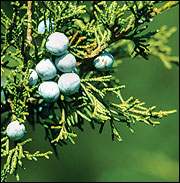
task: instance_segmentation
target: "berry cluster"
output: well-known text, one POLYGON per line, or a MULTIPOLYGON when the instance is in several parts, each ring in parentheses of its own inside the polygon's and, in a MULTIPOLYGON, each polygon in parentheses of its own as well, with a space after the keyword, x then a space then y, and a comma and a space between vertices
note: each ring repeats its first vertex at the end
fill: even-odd
POLYGON ((61 92, 66 95, 70 95, 74 94, 79 90, 80 86, 80 78, 76 72, 75 74, 76 64, 76 59, 73 54, 69 53, 65 53, 67 50, 69 45, 69 41, 67 37, 62 33, 58 32, 53 32, 48 38, 46 42, 46 47, 48 51, 49 52, 56 57, 54 63, 52 60, 48 59, 44 59, 39 62, 36 66, 36 71, 38 75, 43 81, 40 85, 38 89, 40 95, 45 101, 50 102, 54 102, 59 98, 60 92, 61 92), (57 70, 64 74, 60 75, 57 83, 54 81, 50 81, 50 80, 55 78, 58 74, 57 75, 57 70))
MULTIPOLYGON (((54 63, 52 60, 48 59, 44 59, 39 62, 36 66, 36 71, 34 70, 31 74, 29 78, 29 84, 36 84, 39 76, 43 81, 40 85, 38 89, 38 91, 41 97, 47 102, 55 102, 59 97, 61 91, 64 95, 72 95, 79 91, 80 85, 80 78, 77 73, 76 64, 76 59, 73 54, 69 53, 65 53, 67 50, 69 46, 69 41, 67 37, 62 33, 58 32, 53 32, 48 38, 46 42, 46 47, 49 53, 56 57, 54 63), (59 77, 58 82, 52 81, 55 77, 59 77), (58 70, 62 73, 61 75, 57 74, 58 70), (37 73, 36 78, 35 76, 35 72, 37 73)), ((39 25, 38 28, 38 32, 43 33, 45 32, 45 22, 47 27, 47 31, 49 31, 50 21, 46 19, 46 22, 42 21, 39 25)), ((54 29, 54 23, 52 20, 51 25, 52 23, 52 29, 54 29)))
MULTIPOLYGON (((42 59, 36 66, 35 70, 30 68, 31 73, 29 77, 29 85, 36 85, 40 76, 43 82, 39 86, 38 91, 40 96, 47 102, 53 102, 57 101, 60 95, 60 92, 68 96, 77 93, 80 87, 80 78, 77 73, 76 63, 76 59, 74 55, 70 53, 65 53, 69 46, 69 41, 65 34, 58 32, 53 32, 48 38, 46 42, 46 47, 49 53, 51 53, 55 58, 54 62, 47 58, 42 59), (58 76, 58 82, 53 81, 58 76), (58 69, 60 74, 57 73, 58 69)), ((99 56, 95 58, 93 63, 95 68, 100 71, 107 71, 111 69, 114 61, 113 56, 109 52, 103 51, 99 56)), ((9 124, 7 128, 7 134, 11 140, 18 140, 24 136, 25 128, 23 124, 19 124, 18 120, 9 124)), ((47 31, 49 31, 50 22, 46 19, 46 24, 43 20, 38 27, 38 32, 43 33, 45 32, 45 23, 47 27, 47 31)), ((54 23, 52 20, 51 25, 54 30, 54 23)))

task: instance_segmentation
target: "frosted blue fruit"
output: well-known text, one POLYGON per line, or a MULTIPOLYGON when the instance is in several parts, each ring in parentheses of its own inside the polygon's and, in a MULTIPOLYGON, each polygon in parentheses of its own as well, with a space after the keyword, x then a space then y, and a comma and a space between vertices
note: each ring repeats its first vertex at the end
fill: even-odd
POLYGON ((42 83, 41 83, 38 89, 39 95, 47 102, 53 102, 57 101, 58 97, 59 99, 60 91, 57 83, 53 81, 46 81, 42 83))
MULTIPOLYGON (((40 22, 38 26, 38 32, 43 33, 45 32, 45 24, 44 20, 40 22)), ((48 20, 46 20, 47 31, 49 32, 50 26, 50 21, 48 20)), ((52 27, 53 30, 54 28, 54 21, 51 21, 52 27)))
POLYGON ((68 39, 65 35, 65 34, 58 32, 54 32, 56 33, 52 33, 48 38, 46 42, 46 47, 47 49, 52 55, 59 56, 64 54, 68 48, 69 44, 69 40, 68 39))
POLYGON ((32 85, 36 85, 38 80, 38 76, 37 72, 33 69, 29 69, 29 71, 32 71, 29 77, 29 84, 32 85))
POLYGON ((61 92, 66 95, 71 95, 76 93, 76 91, 77 93, 80 87, 80 77, 75 73, 64 73, 66 74, 62 74, 60 77, 58 81, 58 85, 61 92))
POLYGON ((49 80, 54 78, 57 72, 57 70, 54 63, 50 60, 48 59, 44 59, 40 61, 36 66, 36 72, 38 73, 39 77, 45 80, 49 80))
POLYGON ((24 136, 25 132, 25 127, 23 123, 20 124, 19 121, 14 121, 12 122, 8 125, 6 130, 7 134, 7 135, 11 140, 15 141, 20 139, 24 136))
POLYGON ((55 64, 57 68, 58 69, 62 72, 72 72, 73 70, 76 66, 76 59, 73 54, 69 53, 66 53, 61 56, 56 58, 55 60, 55 64))
POLYGON ((93 63, 96 69, 100 71, 107 71, 111 69, 113 64, 114 60, 113 56, 108 52, 107 51, 103 51, 99 56, 94 59, 93 63))

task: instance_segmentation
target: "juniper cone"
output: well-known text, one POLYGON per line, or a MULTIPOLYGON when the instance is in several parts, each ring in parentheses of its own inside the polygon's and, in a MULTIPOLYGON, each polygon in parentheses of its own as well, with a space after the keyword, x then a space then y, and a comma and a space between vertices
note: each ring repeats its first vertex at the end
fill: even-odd
POLYGON ((51 24, 49 20, 46 20, 46 26, 44 20, 40 22, 38 26, 38 32, 43 33, 44 33, 47 26, 47 30, 49 33, 50 29, 50 25, 52 25, 52 29, 54 29, 54 21, 51 21, 51 24))

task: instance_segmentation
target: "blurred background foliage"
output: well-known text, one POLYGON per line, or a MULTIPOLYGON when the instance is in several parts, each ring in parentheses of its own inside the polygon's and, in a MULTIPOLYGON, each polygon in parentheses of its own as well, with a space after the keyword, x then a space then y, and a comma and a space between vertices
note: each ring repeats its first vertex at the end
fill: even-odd
MULTIPOLYGON (((122 144, 116 140, 112 142, 111 135, 111 130, 109 125, 105 125, 103 133, 99 135, 99 125, 95 124, 95 129, 92 129, 89 123, 85 123, 83 127, 83 132, 78 129, 73 128, 74 132, 78 135, 75 139, 76 144, 74 145, 69 142, 65 145, 58 147, 59 158, 58 159, 53 155, 50 156, 50 160, 40 159, 36 162, 25 160, 24 164, 27 170, 19 169, 19 173, 23 182, 65 182, 69 181, 74 182, 106 182, 110 181, 119 182, 179 182, 179 76, 179 69, 177 65, 173 65, 172 69, 168 70, 157 57, 150 56, 148 61, 141 58, 124 58, 119 66, 115 75, 120 81, 120 83, 126 85, 126 89, 122 90, 122 94, 125 100, 132 96, 146 102, 147 106, 155 105, 164 110, 168 110, 177 109, 178 112, 160 120, 161 124, 155 127, 145 125, 137 122, 133 127, 135 134, 130 133, 125 125, 121 123, 117 125, 118 130, 123 140, 122 144)), ((177 6, 169 10, 154 18, 153 22, 149 23, 150 30, 155 30, 159 28, 163 25, 167 25, 168 29, 175 26, 177 27, 177 31, 171 38, 168 44, 172 49, 172 55, 179 56, 179 7, 177 6)), ((43 152, 50 150, 49 142, 44 140, 45 132, 41 129, 40 125, 35 125, 35 130, 28 124, 26 124, 27 132, 26 138, 32 137, 33 141, 25 146, 31 153, 39 149, 43 152)), ((1 1, 1 7, 10 14, 11 12, 10 5, 10 1, 1 1)), ((15 181, 14 174, 8 177, 8 181, 15 181)))

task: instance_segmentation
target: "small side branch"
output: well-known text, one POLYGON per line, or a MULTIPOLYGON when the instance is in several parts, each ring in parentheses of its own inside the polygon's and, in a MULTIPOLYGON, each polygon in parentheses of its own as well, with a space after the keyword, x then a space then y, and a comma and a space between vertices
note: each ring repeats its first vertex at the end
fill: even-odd
POLYGON ((179 1, 170 1, 167 3, 162 7, 158 9, 157 10, 155 14, 153 13, 151 13, 152 18, 153 17, 171 8, 179 4, 179 1))
MULTIPOLYGON (((90 55, 86 55, 85 58, 85 59, 92 58, 96 57, 100 53, 110 45, 115 42, 121 39, 125 39, 125 36, 131 32, 134 28, 134 25, 131 26, 127 29, 126 29, 121 33, 117 35, 115 35, 114 39, 111 40, 106 43, 97 49, 94 50, 90 55)), ((153 8, 152 12, 150 13, 150 17, 152 18, 169 9, 179 4, 179 1, 170 1, 167 3, 162 7, 158 9, 157 8, 153 8)), ((140 25, 141 25, 141 23, 137 23, 136 28, 140 25)))

